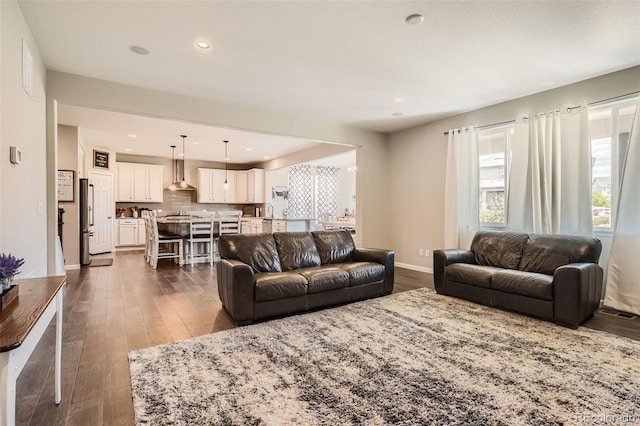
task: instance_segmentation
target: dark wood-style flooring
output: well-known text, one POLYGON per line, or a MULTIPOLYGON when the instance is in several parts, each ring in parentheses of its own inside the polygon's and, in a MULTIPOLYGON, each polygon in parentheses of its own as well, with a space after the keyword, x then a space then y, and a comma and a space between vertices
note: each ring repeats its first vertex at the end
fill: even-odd
MULTIPOLYGON (((83 268, 77 271, 69 271, 64 296, 62 403, 57 407, 53 402, 54 395, 53 365, 55 338, 55 326, 53 321, 18 379, 17 390, 17 425, 134 425, 134 417, 127 355, 129 351, 210 333, 235 327, 222 307, 217 294, 214 268, 207 265, 181 268, 167 261, 161 261, 157 271, 146 265, 140 251, 115 252, 113 266, 83 268)), ((640 319, 630 320, 598 313, 585 326, 640 340, 640 319)), ((396 269, 395 293, 423 287, 433 288, 432 275, 403 269, 396 269)))

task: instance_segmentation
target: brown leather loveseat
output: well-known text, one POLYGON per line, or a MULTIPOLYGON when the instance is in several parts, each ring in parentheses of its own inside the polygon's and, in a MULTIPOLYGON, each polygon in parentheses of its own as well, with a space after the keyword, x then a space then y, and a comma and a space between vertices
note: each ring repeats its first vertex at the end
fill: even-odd
POLYGON ((219 296, 224 307, 232 317, 237 325, 246 325, 262 319, 389 294, 393 291, 394 275, 394 251, 386 250, 356 248, 349 231, 318 231, 314 232, 283 232, 277 233, 226 235, 219 238, 219 251, 221 260, 216 263, 219 296))
POLYGON ((592 316, 599 307, 603 282, 603 271, 598 262, 602 246, 597 238, 562 235, 530 234, 513 232, 481 231, 476 233, 469 250, 434 250, 434 278, 436 291, 440 294, 450 295, 499 308, 526 314, 573 328, 592 316))

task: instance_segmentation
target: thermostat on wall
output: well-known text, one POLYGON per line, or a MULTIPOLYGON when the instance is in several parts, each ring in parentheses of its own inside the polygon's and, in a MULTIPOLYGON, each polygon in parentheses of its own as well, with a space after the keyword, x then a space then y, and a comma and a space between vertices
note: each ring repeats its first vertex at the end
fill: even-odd
POLYGON ((10 162, 13 164, 21 164, 22 160, 22 152, 19 148, 15 146, 11 146, 10 149, 10 162))

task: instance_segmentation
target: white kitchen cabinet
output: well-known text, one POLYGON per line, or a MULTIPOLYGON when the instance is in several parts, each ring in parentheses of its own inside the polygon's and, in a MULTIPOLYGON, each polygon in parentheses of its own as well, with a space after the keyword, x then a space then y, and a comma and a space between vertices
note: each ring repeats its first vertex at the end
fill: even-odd
POLYGON ((144 219, 128 218, 126 219, 120 219, 116 220, 116 246, 120 247, 145 245, 146 232, 144 223, 144 219))
POLYGON ((256 233, 262 233, 263 231, 263 219, 259 218, 250 218, 249 221, 249 233, 255 234, 256 233))
POLYGON ((287 232, 287 221, 285 220, 273 220, 272 223, 272 232, 287 232))
POLYGON ((137 235, 138 219, 119 219, 116 221, 118 226, 117 233, 117 246, 133 246, 137 245, 137 235))
POLYGON ((198 188, 198 203, 237 203, 236 186, 236 176, 234 171, 224 172, 226 170, 198 168, 199 185, 198 188), (225 190, 225 178, 227 181, 227 187, 225 190))
POLYGON ((163 202, 163 166, 132 163, 117 163, 118 177, 118 190, 117 201, 126 202, 163 202))
POLYGON ((236 183, 236 199, 238 203, 248 203, 249 198, 248 187, 248 171, 235 171, 236 183))
POLYGON ((245 171, 235 171, 236 179, 236 185, 237 203, 246 203, 250 204, 257 203, 264 203, 264 169, 252 169, 245 171))
POLYGON ((137 219, 137 232, 136 239, 137 245, 144 245, 145 243, 146 235, 146 231, 144 219, 137 219))

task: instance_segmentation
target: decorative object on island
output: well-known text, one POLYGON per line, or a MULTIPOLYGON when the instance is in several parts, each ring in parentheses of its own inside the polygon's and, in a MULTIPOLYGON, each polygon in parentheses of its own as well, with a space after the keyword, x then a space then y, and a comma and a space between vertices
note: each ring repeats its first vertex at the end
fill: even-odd
POLYGON ((138 210, 139 210, 137 206, 132 206, 130 208, 132 212, 132 217, 134 218, 138 218, 138 210))
POLYGON ((12 255, 4 253, 0 255, 0 279, 1 285, 0 310, 4 309, 4 308, 17 298, 18 292, 17 286, 11 284, 14 277, 19 273, 19 269, 24 263, 24 258, 19 259, 12 255))

